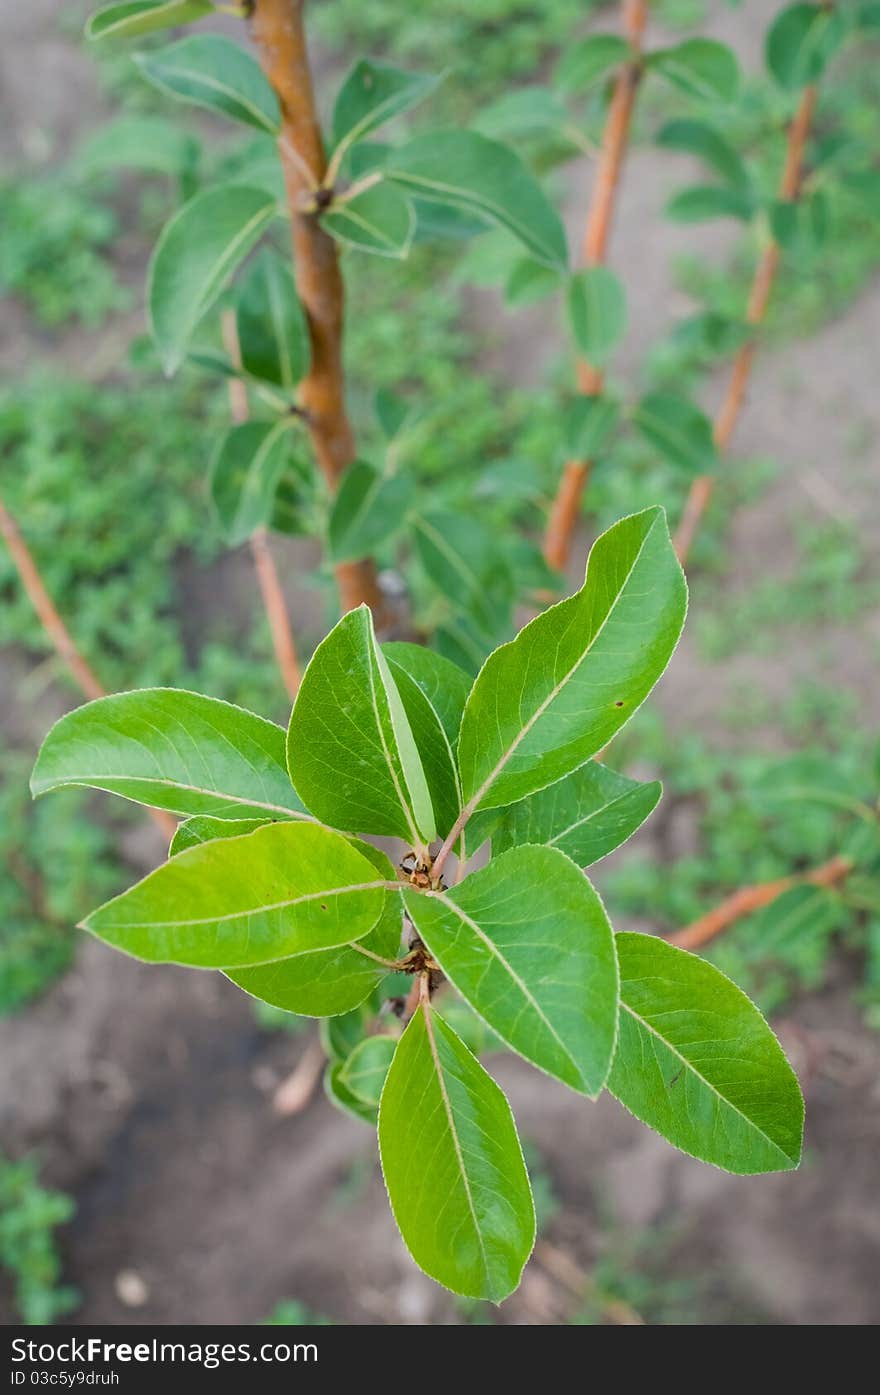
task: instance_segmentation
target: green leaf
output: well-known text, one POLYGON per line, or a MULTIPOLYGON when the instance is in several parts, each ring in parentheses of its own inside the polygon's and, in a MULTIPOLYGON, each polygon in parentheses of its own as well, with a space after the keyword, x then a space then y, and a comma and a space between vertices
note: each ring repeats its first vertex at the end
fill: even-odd
POLYGON ((473 127, 488 138, 498 139, 520 137, 540 131, 559 131, 571 122, 565 108, 548 89, 536 86, 522 88, 509 92, 477 114, 473 127))
MULTIPOLYGON (((399 895, 391 893, 376 925, 361 940, 326 950, 300 954, 271 963, 227 972, 227 977, 252 996, 279 1008, 305 1016, 326 1017, 348 1014, 365 1002, 390 971, 390 966, 400 955, 402 927, 402 903, 399 895)), ((379 850, 355 839, 357 850, 372 863, 382 878, 393 881, 395 874, 390 860, 379 850)))
POLYGON ((620 340, 626 328, 626 299, 622 284, 617 276, 604 266, 595 266, 577 273, 571 277, 568 290, 568 312, 570 325, 578 351, 587 361, 598 365, 603 363, 620 340))
POLYGON ((388 389, 379 387, 376 392, 374 400, 374 408, 377 421, 384 437, 389 443, 395 440, 411 423, 413 415, 412 404, 388 389))
POLYGON ((617 424, 619 417, 619 408, 613 400, 603 395, 581 395, 569 404, 565 414, 564 429, 566 451, 571 457, 581 460, 593 460, 600 454, 617 424))
POLYGON ((716 467, 717 457, 711 421, 688 399, 667 393, 650 393, 639 403, 633 418, 634 425, 651 444, 672 464, 692 476, 709 473, 716 467))
POLYGON ((389 153, 384 174, 423 199, 470 210, 510 229, 536 259, 564 271, 568 258, 565 234, 561 221, 539 185, 512 150, 473 131, 441 130, 428 132, 389 153))
POLYGON ((455 750, 464 704, 470 688, 470 679, 457 665, 440 655, 414 644, 396 642, 382 646, 389 668, 400 695, 422 762, 435 813, 438 836, 445 837, 454 823, 461 805, 461 794, 455 757, 455 750))
POLYGON ((768 1024, 744 993, 714 966, 653 936, 625 933, 616 936, 621 976, 621 1019, 617 1053, 607 1087, 628 1110, 686 1153, 731 1172, 749 1174, 792 1169, 800 1160, 804 1105, 797 1080, 768 1024))
POLYGON ((667 202, 665 211, 667 216, 674 221, 685 223, 693 223, 711 220, 717 218, 732 217, 748 223, 755 211, 755 204, 751 195, 740 190, 726 186, 698 185, 689 187, 676 194, 667 202))
POLYGON ((92 15, 86 23, 85 32, 87 38, 91 40, 120 37, 133 37, 165 28, 174 27, 197 20, 214 11, 215 7, 211 0, 127 0, 127 2, 107 5, 92 15))
POLYGON ((557 847, 582 868, 592 865, 624 843, 644 822, 656 807, 662 792, 660 781, 641 783, 622 776, 596 761, 590 761, 566 778, 510 807, 493 837, 493 855, 523 844, 544 844, 557 847))
POLYGON ((367 59, 359 59, 346 77, 336 99, 332 120, 334 158, 338 163, 342 150, 363 139, 394 117, 412 108, 432 93, 443 79, 439 76, 406 72, 391 66, 375 63, 367 59))
POLYGON ((291 786, 286 768, 283 729, 253 713, 216 699, 178 689, 147 689, 98 699, 69 712, 53 726, 41 747, 30 782, 33 796, 71 785, 102 789, 130 800, 183 815, 203 814, 221 818, 262 818, 306 819, 310 817, 291 786))
POLYGON ((357 1009, 326 1019, 320 1023, 320 1039, 323 1049, 330 1060, 343 1064, 353 1050, 366 1036, 371 1022, 372 1014, 362 1005, 357 1009))
POLYGON ((153 86, 181 100, 203 107, 274 135, 280 131, 281 119, 277 97, 255 58, 237 44, 220 35, 206 34, 186 37, 168 46, 136 55, 135 59, 143 75, 153 86))
POLYGON ((147 300, 150 326, 165 371, 169 376, 180 366, 193 331, 223 290, 229 278, 265 230, 277 211, 276 201, 269 192, 236 185, 223 185, 203 191, 183 206, 164 228, 153 253, 148 274, 147 300))
POLYGON ((337 562, 357 560, 368 556, 394 535, 404 524, 415 495, 415 486, 411 476, 381 474, 374 466, 360 459, 352 463, 345 472, 333 502, 328 522, 328 549, 331 560, 337 562))
POLYGON ((564 94, 584 91, 630 60, 632 51, 626 40, 615 34, 597 34, 567 46, 555 72, 554 83, 564 94))
POLYGON ((818 191, 796 202, 788 201, 776 201, 769 206, 769 220, 773 238, 787 253, 799 255, 810 254, 822 247, 826 240, 830 221, 827 197, 822 191, 818 191))
POLYGON ((654 51, 647 59, 648 64, 660 72, 670 82, 689 96, 710 101, 732 102, 738 94, 740 79, 739 65, 735 54, 728 46, 713 40, 693 38, 667 49, 654 51))
POLYGON ((686 318, 677 324, 673 332, 673 340, 678 347, 688 353, 710 358, 730 356, 753 334, 753 327, 745 322, 714 311, 705 311, 686 318))
POLYGON ((573 596, 548 609, 489 657, 477 678, 464 711, 458 753, 463 792, 470 809, 498 807, 515 802, 572 772, 603 747, 638 708, 665 669, 682 629, 688 591, 671 543, 663 510, 656 507, 622 519, 597 540, 589 556, 584 586, 573 596))
POLYGON ((765 52, 767 67, 780 86, 789 91, 796 90, 816 81, 821 75, 827 62, 839 46, 847 32, 847 20, 839 11, 820 4, 800 3, 788 7, 777 16, 767 34, 765 52))
POLYGON ((198 163, 199 143, 171 122, 158 117, 128 116, 111 121, 90 137, 83 147, 80 159, 83 170, 90 175, 121 167, 168 175, 180 179, 194 172, 198 163))
POLYGON ((481 520, 464 513, 438 510, 427 514, 417 514, 413 520, 413 541, 415 553, 425 573, 446 603, 463 614, 493 644, 501 634, 509 631, 516 582, 499 555, 492 532, 481 520))
POLYGON ((657 135, 657 144, 663 148, 689 154, 701 160, 720 175, 729 185, 742 190, 748 189, 750 182, 747 170, 737 151, 714 127, 704 122, 690 119, 678 119, 667 122, 657 135))
POLYGON ((345 1061, 340 1072, 340 1080, 350 1093, 366 1105, 378 1108, 382 1091, 397 1045, 396 1038, 386 1035, 369 1036, 359 1043, 345 1061))
POLYGON ((236 304, 236 327, 243 370, 258 380, 271 383, 291 394, 296 386, 308 373, 311 356, 309 330, 288 263, 270 248, 263 248, 247 268, 238 289, 236 304))
POLYGON ((612 931, 601 901, 583 873, 557 848, 526 846, 509 849, 447 891, 435 893, 404 888, 405 908, 419 935, 448 978, 474 1010, 511 1049, 573 1089, 595 1098, 605 1083, 614 1051, 618 1009, 618 974, 612 931))
POLYGON ((227 540, 234 546, 246 540, 259 527, 268 524, 272 516, 277 490, 289 458, 289 434, 292 423, 288 417, 275 421, 248 421, 235 426, 221 439, 210 470, 210 490, 213 504, 227 540))
POLYGON ((168 849, 168 856, 172 857, 189 848, 215 839, 241 836, 250 832, 270 821, 266 819, 222 819, 198 815, 190 818, 179 824, 168 849))
POLYGON ((416 215, 411 203, 400 190, 384 181, 365 189, 346 202, 334 202, 321 218, 322 226, 338 240, 360 250, 402 260, 408 255, 415 231, 416 215))
POLYGON ((399 836, 417 847, 435 837, 434 816, 425 776, 407 717, 386 661, 376 642, 369 608, 362 606, 344 616, 316 650, 308 666, 291 715, 287 743, 288 766, 294 786, 316 816, 332 826, 362 832, 399 836))
POLYGON ((535 1241, 535 1218, 531 1190, 513 1118, 505 1096, 444 1020, 431 1009, 418 1008, 398 1044, 381 1097, 378 1127, 381 1161, 393 1213, 414 1261, 433 1279, 464 1296, 500 1302, 516 1288, 535 1241))
POLYGON ((559 290, 562 283, 559 272, 529 257, 518 258, 511 271, 504 286, 505 303, 510 307, 517 308, 534 303, 559 290))
POLYGON ((88 916, 81 926, 116 948, 148 962, 166 962, 205 968, 229 968, 263 963, 360 940, 377 924, 387 902, 389 882, 378 877, 375 867, 340 834, 308 822, 269 823, 244 836, 210 841, 186 850, 167 861, 141 881, 88 916))
POLYGON ((353 1094, 342 1079, 342 1063, 332 1062, 327 1066, 324 1076, 324 1089, 329 1100, 340 1110, 373 1127, 377 1124, 377 1111, 375 1107, 366 1104, 353 1094))

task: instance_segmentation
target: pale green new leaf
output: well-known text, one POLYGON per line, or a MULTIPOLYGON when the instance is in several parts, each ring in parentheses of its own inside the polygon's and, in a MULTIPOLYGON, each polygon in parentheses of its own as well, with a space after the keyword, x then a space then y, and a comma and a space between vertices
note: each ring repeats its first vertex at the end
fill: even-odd
POLYGON ((346 471, 333 501, 328 522, 328 553, 334 562, 357 560, 371 555, 403 526, 415 496, 415 485, 411 476, 382 474, 370 463, 358 460, 352 463, 346 471))
POLYGON ((207 968, 225 968, 267 963, 290 956, 330 948, 361 939, 377 924, 386 904, 390 882, 378 876, 375 867, 342 835, 308 822, 269 823, 242 837, 213 840, 191 848, 168 860, 144 879, 88 916, 82 926, 109 944, 139 959, 207 968))
POLYGON ((422 765, 400 696, 374 635, 371 612, 364 605, 344 616, 316 650, 308 666, 291 715, 287 741, 288 770, 295 787, 315 815, 329 825, 361 832, 398 836, 418 846, 435 837, 434 815, 422 765))
POLYGON ((248 267, 237 289, 236 310, 236 327, 242 367, 251 376, 279 387, 289 394, 308 373, 311 355, 309 332, 305 314, 299 299, 289 264, 268 246, 259 252, 248 267))
POLYGON ((617 276, 606 267, 594 266, 577 273, 570 278, 567 302, 569 319, 577 350, 588 362, 599 365, 604 363, 611 351, 620 340, 626 327, 626 299, 622 284, 617 276))
POLYGON ((524 844, 539 844, 557 847, 582 868, 592 865, 624 843, 650 815, 660 799, 662 787, 659 781, 640 783, 617 773, 596 761, 590 761, 571 775, 511 807, 492 837, 493 854, 524 844))
POLYGON ((166 374, 173 374, 183 360, 192 333, 225 286, 232 274, 260 237, 278 211, 274 196, 263 190, 236 185, 223 185, 204 191, 185 204, 165 226, 153 253, 148 274, 147 301, 151 328, 166 374))
POLYGON ((394 117, 410 109, 425 99, 443 79, 436 75, 409 73, 391 66, 375 63, 367 59, 359 59, 346 77, 336 99, 332 120, 334 160, 338 163, 341 152, 355 142, 363 139, 394 117))
POLYGON ((745 994, 714 966, 653 936, 625 933, 616 936, 621 976, 621 1017, 618 1047, 607 1087, 627 1109, 686 1153, 731 1172, 749 1174, 792 1169, 800 1161, 804 1107, 797 1080, 768 1024, 745 994))
POLYGON ((86 37, 92 40, 133 37, 166 28, 174 27, 197 20, 214 11, 215 7, 211 0, 124 0, 124 3, 116 3, 105 6, 91 16, 87 22, 85 30, 86 37))
POLYGON ((688 96, 710 101, 732 102, 737 95, 740 79, 739 65, 735 54, 728 46, 713 40, 692 37, 671 48, 656 51, 649 55, 648 63, 688 96))
POLYGON ((642 703, 667 665, 684 623, 688 591, 671 543, 663 510, 656 507, 622 519, 596 541, 588 561, 584 585, 578 593, 545 611, 489 657, 477 678, 465 709, 459 741, 458 758, 464 796, 471 810, 509 805, 564 777, 601 749, 642 703))
POLYGON ((686 398, 666 393, 650 393, 639 403, 633 418, 634 424, 641 433, 672 464, 691 476, 711 473, 718 461, 711 423, 704 413, 686 398))
POLYGON ((190 35, 168 46, 136 55, 136 61, 146 79, 161 91, 272 134, 277 134, 280 128, 280 112, 277 97, 255 58, 237 44, 220 34, 190 35))
POLYGON ((417 932, 451 982, 500 1039, 532 1063, 577 1091, 596 1097, 605 1082, 614 1052, 618 1007, 618 975, 612 930, 602 903, 582 871, 555 847, 524 846, 510 849, 444 893, 403 889, 404 904, 417 932))
POLYGON ((383 181, 366 188, 349 200, 334 202, 321 218, 322 226, 339 241, 361 250, 388 257, 402 259, 408 255, 416 228, 416 214, 408 198, 398 188, 383 181))
POLYGON ((464 703, 470 688, 468 676, 450 660, 421 646, 402 642, 384 644, 383 649, 393 678, 400 694, 422 762, 436 817, 437 834, 443 838, 450 830, 461 806, 461 794, 455 757, 455 751, 464 703))
POLYGON ((368 1106, 378 1108, 383 1087, 396 1049, 397 1039, 387 1035, 374 1035, 366 1038, 358 1044, 342 1065, 339 1078, 345 1087, 358 1099, 368 1106))
POLYGON ((432 1010, 419 1007, 399 1041, 381 1097, 378 1128, 381 1161, 394 1217, 414 1260, 431 1278, 464 1296, 500 1302, 515 1290, 535 1240, 534 1202, 512 1114, 504 1094, 443 1019, 432 1010))
POLYGON ((470 210, 510 229, 537 260, 562 270, 567 266, 568 254, 563 225, 535 179, 512 150, 473 131, 433 130, 390 152, 383 173, 422 199, 470 210))
POLYGON ((43 742, 31 779, 31 791, 35 797, 54 789, 74 785, 102 789, 134 801, 181 815, 203 814, 221 818, 259 818, 306 819, 310 817, 292 787, 286 770, 284 732, 277 725, 232 704, 179 689, 147 689, 98 699, 69 712, 54 725, 43 742))
POLYGON ((209 484, 212 501, 227 540, 234 547, 249 538, 257 528, 268 524, 272 517, 278 487, 289 460, 290 452, 289 435, 292 423, 288 417, 275 421, 248 421, 236 425, 221 439, 210 469, 209 484))

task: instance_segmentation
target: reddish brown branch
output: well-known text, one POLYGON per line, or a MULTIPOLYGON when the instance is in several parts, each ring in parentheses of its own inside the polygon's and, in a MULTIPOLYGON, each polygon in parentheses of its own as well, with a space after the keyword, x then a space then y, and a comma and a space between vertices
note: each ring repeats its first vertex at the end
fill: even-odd
MULTIPOLYGON (((806 143, 812 122, 817 93, 814 85, 805 89, 796 114, 789 129, 785 163, 779 191, 781 201, 794 202, 799 197, 806 143)), ((714 439, 720 454, 727 450, 742 409, 756 349, 756 341, 752 339, 741 347, 734 359, 727 391, 714 424, 714 439)), ((682 564, 686 563, 694 539, 713 491, 713 476, 703 475, 693 482, 675 538, 676 551, 682 564)), ((746 315, 746 322, 756 326, 762 322, 766 313, 780 260, 780 250, 776 241, 771 241, 764 250, 758 262, 751 288, 746 315)))
POLYGON ((842 856, 836 856, 826 863, 804 874, 790 876, 740 889, 693 923, 667 937, 670 942, 682 948, 694 950, 704 945, 742 918, 771 903, 788 890, 797 885, 810 884, 821 886, 832 886, 845 879, 853 867, 851 860, 842 856))
MULTIPOLYGON (((623 24, 632 52, 632 58, 621 67, 616 77, 607 116, 584 235, 583 258, 587 267, 604 263, 620 178, 628 142, 636 95, 641 75, 641 43, 647 15, 647 0, 624 0, 623 24)), ((590 462, 573 460, 567 463, 552 506, 545 536, 544 553, 548 564, 560 571, 566 565, 579 513, 581 499, 590 468, 590 462)), ((577 366, 578 389, 586 395, 597 395, 602 391, 604 375, 601 369, 581 360, 577 366)))
MULTIPOLYGON (((293 631, 284 594, 265 528, 259 528, 251 535, 250 544, 264 608, 269 624, 275 656, 284 685, 291 700, 296 697, 301 679, 301 673, 293 631)), ((249 412, 246 386, 240 378, 230 378, 228 388, 231 416, 239 424, 248 418, 249 412)), ((234 314, 226 311, 221 321, 224 343, 233 365, 240 366, 241 358, 234 314)))
MULTIPOLYGON (((314 210, 314 192, 326 174, 326 156, 316 107, 303 22, 303 0, 255 0, 251 28, 265 73, 278 97, 283 118, 279 145, 291 222, 297 289, 307 316, 311 343, 311 370, 301 386, 301 400, 317 461, 331 490, 336 488, 343 472, 356 456, 355 441, 345 402, 342 350, 344 291, 336 244, 322 228, 314 210)), ((379 619, 384 616, 385 604, 372 561, 337 564, 335 571, 342 609, 348 610, 366 601, 379 619)))
MULTIPOLYGON (((40 572, 14 518, 0 498, 0 532, 8 548, 24 589, 50 642, 87 699, 91 700, 106 696, 106 690, 77 648, 44 583, 40 572)), ((176 820, 165 811, 148 809, 149 814, 165 836, 171 839, 177 827, 176 820)))

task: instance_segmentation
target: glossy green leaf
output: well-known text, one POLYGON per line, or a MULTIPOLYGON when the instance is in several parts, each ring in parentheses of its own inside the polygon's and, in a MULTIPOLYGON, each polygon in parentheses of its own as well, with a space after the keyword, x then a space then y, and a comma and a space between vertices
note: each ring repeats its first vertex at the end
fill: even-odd
POLYGON ((626 299, 622 284, 617 276, 604 266, 594 266, 572 275, 569 284, 567 305, 570 325, 578 351, 588 362, 599 365, 604 363, 610 353, 619 342, 626 328, 626 299))
POLYGON ((579 1092, 595 1097, 604 1086, 614 1051, 618 1009, 618 975, 612 930, 600 899, 581 870, 556 848, 525 846, 508 850, 446 892, 433 893, 404 888, 403 897, 407 912, 424 943, 460 994, 506 1044, 535 1065, 579 1092))
POLYGON ((321 217, 322 226, 338 240, 358 249, 384 256, 401 259, 408 255, 415 231, 416 214, 408 198, 395 186, 382 181, 365 189, 348 201, 334 203, 321 217))
POLYGON ((342 1079, 342 1063, 332 1061, 326 1068, 324 1076, 324 1089, 329 1100, 339 1109, 357 1119, 374 1127, 377 1122, 377 1110, 375 1106, 367 1105, 352 1092, 342 1079))
POLYGON ((511 807, 493 836, 493 854, 524 844, 544 844, 557 847, 581 867, 590 866, 624 843, 652 813, 662 794, 660 781, 641 783, 622 776, 596 761, 590 761, 571 775, 511 807))
POLYGON ((373 631, 372 616, 366 605, 344 616, 316 650, 308 666, 291 715, 287 743, 288 766, 294 786, 316 816, 329 825, 360 832, 398 836, 417 846, 435 837, 434 816, 425 776, 403 704, 373 631))
POLYGON ((280 112, 277 97, 255 58, 236 43, 217 33, 187 36, 168 46, 136 55, 136 61, 144 77, 162 92, 229 117, 242 123, 273 134, 280 130, 280 112))
POLYGON ((626 933, 616 936, 621 976, 621 1017, 618 1047, 608 1087, 626 1108, 684 1152, 734 1173, 751 1174, 795 1168, 800 1160, 804 1109, 798 1082, 769 1026, 745 994, 714 966, 653 936, 626 933))
POLYGON ((136 802, 184 815, 202 814, 222 818, 310 818, 290 784, 285 761, 284 731, 273 723, 229 703, 183 690, 159 688, 112 695, 86 704, 61 717, 44 740, 30 781, 34 797, 64 786, 86 786, 105 790, 136 802))
MULTIPOLYGON (((350 1013, 364 1003, 387 975, 401 951, 402 903, 399 894, 390 893, 377 925, 358 941, 312 953, 305 953, 259 966, 229 971, 227 977, 252 996, 279 1008, 305 1016, 327 1017, 350 1013)), ((385 880, 394 880, 395 872, 388 858, 379 850, 357 840, 355 846, 385 880)))
POLYGON ((339 1078, 351 1094, 368 1106, 378 1108, 383 1087, 396 1049, 397 1039, 387 1035, 374 1035, 366 1038, 357 1045, 343 1064, 339 1078))
POLYGON ((450 831, 461 805, 461 795, 454 753, 465 699, 470 689, 470 681, 465 673, 449 660, 422 647, 406 643, 391 643, 383 646, 390 671, 397 687, 420 755, 436 817, 437 834, 443 838, 450 831))
POLYGON ((603 451, 619 420, 619 408, 613 400, 603 395, 580 395, 567 408, 564 420, 564 427, 566 451, 571 457, 581 460, 592 460, 603 451))
POLYGON ((565 93, 581 92, 605 78, 631 57, 630 46, 623 37, 613 34, 597 34, 566 46, 554 76, 555 85, 565 93))
POLYGON ((381 1161, 393 1213, 414 1261, 433 1279, 464 1296, 500 1302, 516 1288, 535 1240, 535 1218, 530 1186, 513 1117, 504 1094, 437 1012, 419 1007, 400 1040, 387 1077, 380 1104, 378 1130, 381 1161))
POLYGON ((308 822, 269 823, 242 837, 213 840, 188 849, 167 861, 141 881, 88 916, 81 926, 116 948, 143 960, 209 968, 225 968, 259 964, 360 940, 376 925, 386 905, 388 882, 378 876, 375 867, 340 834, 308 822))
POLYGON ((124 2, 105 6, 91 16, 87 22, 85 30, 86 37, 92 40, 133 37, 197 20, 214 11, 215 7, 211 0, 124 0, 124 2))
POLYGON ((435 75, 411 73, 366 59, 359 59, 345 79, 336 99, 332 120, 333 145, 344 148, 363 139, 394 117, 412 108, 432 93, 442 79, 435 75))
POLYGON ((847 33, 847 19, 836 8, 814 3, 799 3, 790 6, 778 14, 767 34, 765 56, 768 69, 782 87, 788 91, 796 90, 816 81, 821 75, 827 62, 837 49, 847 33))
POLYGON ((705 122, 689 119, 676 119, 668 122, 662 127, 657 137, 657 144, 663 148, 673 150, 694 156, 709 166, 731 186, 743 190, 749 187, 749 176, 743 161, 738 153, 719 131, 705 122))
POLYGON ((415 485, 412 477, 404 474, 383 474, 368 462, 358 460, 348 467, 333 501, 328 522, 328 549, 330 558, 335 562, 357 560, 368 556, 391 538, 404 524, 415 496, 415 485))
POLYGON ((172 374, 183 360, 192 333, 225 286, 232 274, 277 214, 275 197, 263 190, 235 185, 223 185, 203 191, 183 206, 164 228, 152 256, 148 277, 147 298, 150 326, 166 374, 172 374))
POLYGON ((649 55, 648 63, 675 86, 690 96, 709 101, 732 102, 738 94, 740 78, 738 61, 732 49, 717 41, 701 38, 692 38, 670 48, 656 51, 649 55))
POLYGON ((212 501, 227 540, 234 546, 248 539, 257 528, 268 524, 272 517, 278 486, 289 460, 291 419, 283 418, 277 421, 248 421, 234 426, 221 440, 211 466, 209 483, 212 501))
POLYGON ((192 847, 219 838, 237 837, 251 832, 272 820, 264 819, 221 819, 197 814, 179 824, 167 851, 170 858, 192 847))
POLYGON ((236 309, 236 328, 243 370, 255 378, 273 384, 290 394, 309 371, 311 352, 308 325, 297 293, 289 263, 270 248, 263 248, 256 256, 247 269, 237 290, 236 309))
POLYGON ((685 223, 693 223, 728 217, 748 222, 754 214, 755 203, 752 197, 744 191, 726 186, 696 185, 687 188, 674 195, 667 203, 665 211, 668 217, 674 221, 685 223))
POLYGON ((686 610, 686 584, 671 544, 663 510, 656 507, 622 519, 597 540, 589 556, 584 586, 573 596, 552 607, 523 628, 517 637, 490 656, 479 674, 465 708, 457 755, 464 794, 469 809, 499 807, 522 799, 576 769, 603 747, 638 708, 666 667, 681 632, 686 610))
POLYGON ((639 403, 633 418, 634 425, 641 433, 669 462, 689 475, 709 474, 715 467, 717 458, 711 422, 699 408, 687 399, 668 393, 650 393, 639 403))
POLYGON ((537 260, 560 269, 566 268, 568 255, 563 223, 538 184, 514 152, 474 131, 442 130, 428 132, 391 152, 385 166, 385 175, 421 198, 466 209, 508 228, 537 260))

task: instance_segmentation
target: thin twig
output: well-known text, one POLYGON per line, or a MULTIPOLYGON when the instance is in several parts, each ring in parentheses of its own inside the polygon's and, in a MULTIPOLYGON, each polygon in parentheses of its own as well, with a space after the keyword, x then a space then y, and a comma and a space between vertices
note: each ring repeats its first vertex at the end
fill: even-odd
MULTIPOLYGON (((107 691, 78 649, 48 592, 38 567, 13 516, 0 498, 0 531, 8 548, 24 589, 50 642, 87 699, 93 700, 107 695, 107 691)), ((147 812, 167 839, 172 838, 178 825, 172 815, 162 810, 148 808, 147 812)))
MULTIPOLYGON (((727 391, 715 421, 713 434, 718 453, 724 453, 728 448, 741 412, 757 346, 753 337, 740 348, 734 359, 727 391)), ((805 148, 815 109, 817 89, 812 85, 805 88, 796 114, 789 128, 785 163, 780 188, 780 199, 787 202, 797 202, 802 180, 805 148)), ((683 566, 687 561, 693 541, 713 491, 714 477, 704 474, 693 481, 675 538, 676 552, 683 566)), ((751 325, 758 326, 765 317, 780 260, 780 249, 776 240, 770 240, 759 259, 752 284, 745 319, 751 325)))
POLYGON ((798 885, 807 884, 828 887, 843 881, 853 869, 853 860, 843 856, 835 856, 827 862, 806 873, 789 876, 739 889, 713 909, 686 927, 668 936, 669 942, 681 948, 692 950, 700 948, 739 920, 774 901, 785 892, 798 885))
POLYGON ((313 1036, 308 1043, 294 1070, 279 1086, 273 1096, 273 1108, 276 1113, 285 1117, 293 1116, 303 1111, 310 1101, 322 1076, 326 1060, 325 1053, 317 1036, 313 1036))
MULTIPOLYGON (((295 699, 301 680, 301 673, 291 621, 276 565, 272 554, 266 528, 260 527, 251 536, 250 545, 263 603, 270 629, 275 656, 284 685, 291 700, 295 699)), ((248 419, 249 412, 246 385, 240 378, 229 378, 228 390, 231 414, 235 422, 241 423, 248 419)), ((222 331, 225 346, 233 365, 241 367, 241 356, 234 312, 226 311, 222 319, 222 331)))
MULTIPOLYGON (((641 46, 647 15, 647 0, 623 0, 623 27, 631 49, 630 59, 618 70, 606 119, 599 162, 596 172, 584 235, 583 260, 588 267, 604 264, 620 178, 628 142, 636 96, 642 71, 641 46)), ((545 535, 544 554, 549 565, 558 570, 565 569, 578 517, 582 495, 592 462, 572 459, 566 466, 553 503, 545 535)), ((595 365, 580 360, 577 367, 578 388, 584 395, 594 396, 602 392, 605 373, 595 365)))
MULTIPOLYGON (((346 407, 342 351, 344 290, 336 244, 321 226, 316 214, 304 210, 304 203, 325 180, 327 161, 316 106, 303 21, 303 0, 256 0, 251 20, 253 36, 265 74, 278 96, 282 118, 279 146, 291 223, 296 284, 307 318, 311 347, 311 367, 300 388, 300 398, 316 458, 331 492, 336 489, 344 472, 357 456, 354 435, 346 407)), ((365 602, 371 607, 380 625, 387 620, 387 607, 372 560, 336 564, 335 572, 342 608, 347 611, 365 602)))

